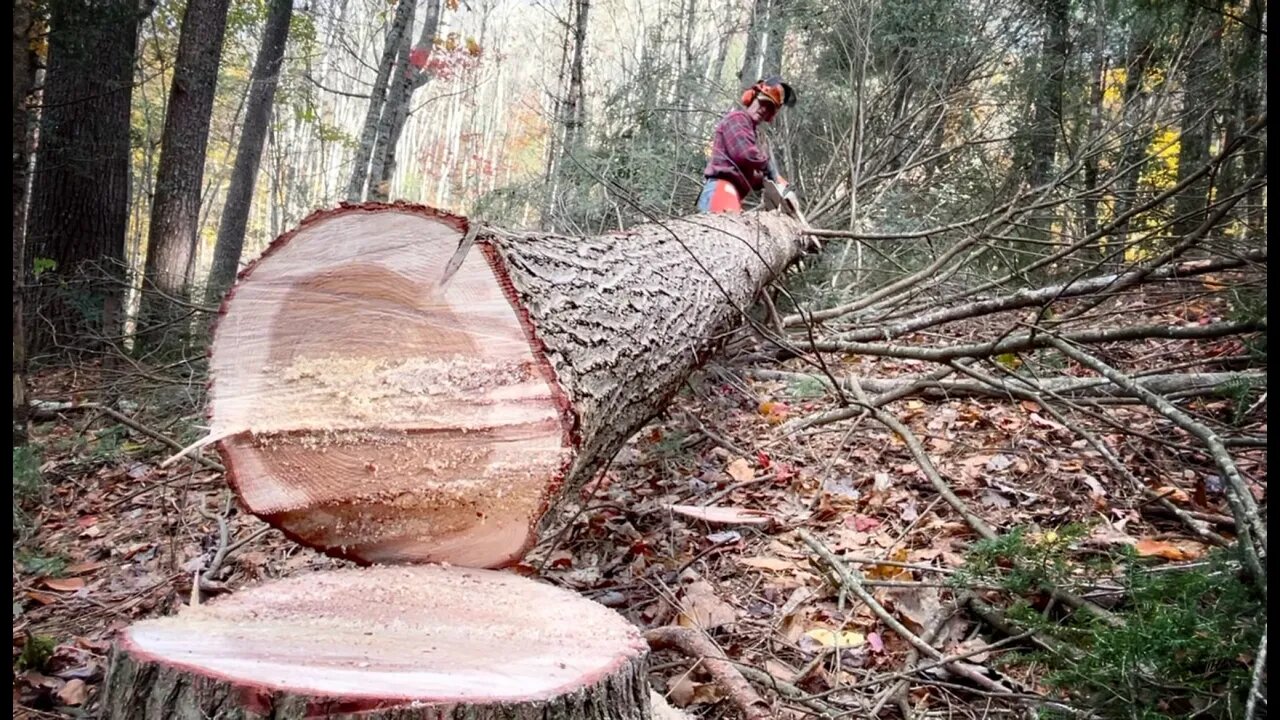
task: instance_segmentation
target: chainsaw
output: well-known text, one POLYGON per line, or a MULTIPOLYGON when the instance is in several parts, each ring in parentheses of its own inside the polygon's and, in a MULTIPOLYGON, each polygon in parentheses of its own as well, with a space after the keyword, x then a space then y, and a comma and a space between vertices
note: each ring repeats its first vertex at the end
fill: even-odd
MULTIPOLYGON (((765 179, 762 191, 763 198, 762 207, 768 211, 780 210, 800 222, 803 227, 808 231, 809 225, 801 210, 798 198, 795 193, 783 179, 779 178, 777 180, 765 179)), ((808 235, 806 242, 806 247, 809 252, 819 252, 822 248, 821 242, 816 236, 808 235)))
POLYGON ((763 207, 767 210, 781 210, 792 217, 798 220, 807 227, 807 223, 800 208, 798 199, 795 193, 786 182, 780 179, 776 180, 765 179, 763 189, 763 207))

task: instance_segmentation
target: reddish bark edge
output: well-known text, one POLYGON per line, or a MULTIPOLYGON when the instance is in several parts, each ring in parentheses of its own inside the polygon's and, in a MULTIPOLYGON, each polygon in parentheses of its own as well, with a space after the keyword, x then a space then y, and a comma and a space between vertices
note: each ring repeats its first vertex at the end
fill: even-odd
POLYGON ((553 688, 543 693, 517 698, 494 699, 488 702, 466 697, 423 697, 368 695, 358 691, 345 693, 342 698, 308 694, 314 691, 299 687, 256 685, 196 665, 158 656, 140 649, 133 642, 125 628, 117 636, 115 652, 128 655, 132 661, 177 669, 208 681, 223 683, 232 688, 241 707, 251 712, 269 717, 280 699, 291 695, 308 697, 306 717, 325 718, 337 713, 361 713, 392 709, 417 704, 436 706, 443 710, 459 706, 544 702, 580 688, 590 687, 620 670, 629 662, 643 662, 647 645, 637 631, 630 646, 608 665, 575 681, 553 688))
POLYGON ((532 520, 525 546, 511 564, 515 564, 536 545, 540 523, 550 509, 552 500, 559 492, 571 467, 576 460, 576 455, 581 443, 579 418, 546 355, 546 346, 540 337, 537 328, 512 281, 500 252, 490 238, 479 238, 477 242, 501 289, 516 315, 539 371, 550 388, 561 421, 562 431, 562 447, 572 450, 558 471, 543 488, 538 511, 532 520))

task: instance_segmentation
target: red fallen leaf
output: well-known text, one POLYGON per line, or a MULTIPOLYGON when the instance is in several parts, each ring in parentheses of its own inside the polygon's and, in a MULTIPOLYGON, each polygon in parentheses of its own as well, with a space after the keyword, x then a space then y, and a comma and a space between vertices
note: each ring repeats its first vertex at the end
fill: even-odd
POLYGON ((793 465, 786 463, 780 463, 777 467, 774 483, 776 485, 783 486, 789 483, 798 473, 797 469, 793 465))
POLYGON ((572 554, 566 551, 558 551, 549 558, 548 567, 552 569, 562 569, 572 567, 574 558, 572 554))
POLYGON ((763 451, 757 451, 757 461, 762 470, 768 470, 771 464, 771 460, 768 454, 763 451))
POLYGON ((856 531, 863 532, 867 532, 878 527, 883 523, 879 520, 865 515, 855 515, 853 519, 853 524, 856 531))
POLYGON ((44 586, 56 591, 69 592, 78 590, 84 587, 86 583, 84 579, 79 577, 71 578, 45 578, 41 581, 44 586))
POLYGON ((82 528, 87 528, 93 526, 99 521, 96 515, 88 515, 87 516, 83 516, 77 519, 77 525, 82 528))

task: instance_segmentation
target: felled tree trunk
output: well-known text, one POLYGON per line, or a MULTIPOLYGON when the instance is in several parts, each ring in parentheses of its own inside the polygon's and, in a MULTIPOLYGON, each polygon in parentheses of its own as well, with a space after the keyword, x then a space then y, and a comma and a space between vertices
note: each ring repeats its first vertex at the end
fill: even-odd
POLYGON ((800 226, 779 214, 697 216, 594 238, 478 230, 468 247, 465 219, 409 205, 359 205, 318 213, 275 243, 244 275, 225 303, 211 353, 211 424, 234 485, 246 507, 306 545, 363 562, 439 562, 492 568, 516 562, 536 539, 540 521, 562 496, 581 487, 637 429, 658 412, 749 306, 757 292, 803 252, 800 226))
POLYGON ((348 718, 364 720, 414 720, 536 718, 551 720, 649 720, 650 694, 644 675, 646 645, 636 629, 617 613, 568 591, 507 573, 428 566, 334 571, 272 582, 169 617, 144 621, 125 630, 117 639, 101 702, 103 720, 203 720, 348 718))

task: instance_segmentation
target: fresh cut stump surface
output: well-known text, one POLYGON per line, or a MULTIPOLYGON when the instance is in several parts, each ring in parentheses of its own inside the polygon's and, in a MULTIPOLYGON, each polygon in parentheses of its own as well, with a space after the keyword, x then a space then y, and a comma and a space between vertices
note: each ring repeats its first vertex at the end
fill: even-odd
POLYGON ((357 716, 363 720, 534 718, 574 720, 648 719, 651 703, 644 675, 645 645, 637 630, 617 613, 573 593, 509 573, 433 566, 339 570, 268 583, 168 617, 134 624, 118 638, 102 701, 103 717, 112 720, 273 718, 277 720, 357 716))
POLYGON ((371 204, 318 213, 278 240, 242 277, 224 304, 211 352, 210 420, 233 484, 246 507, 302 543, 362 562, 441 562, 474 567, 499 567, 517 562, 537 538, 542 520, 558 500, 587 481, 672 395, 735 325, 760 289, 802 254, 804 240, 796 222, 776 214, 700 216, 593 238, 478 230, 467 249, 468 221, 421 206, 371 204))

